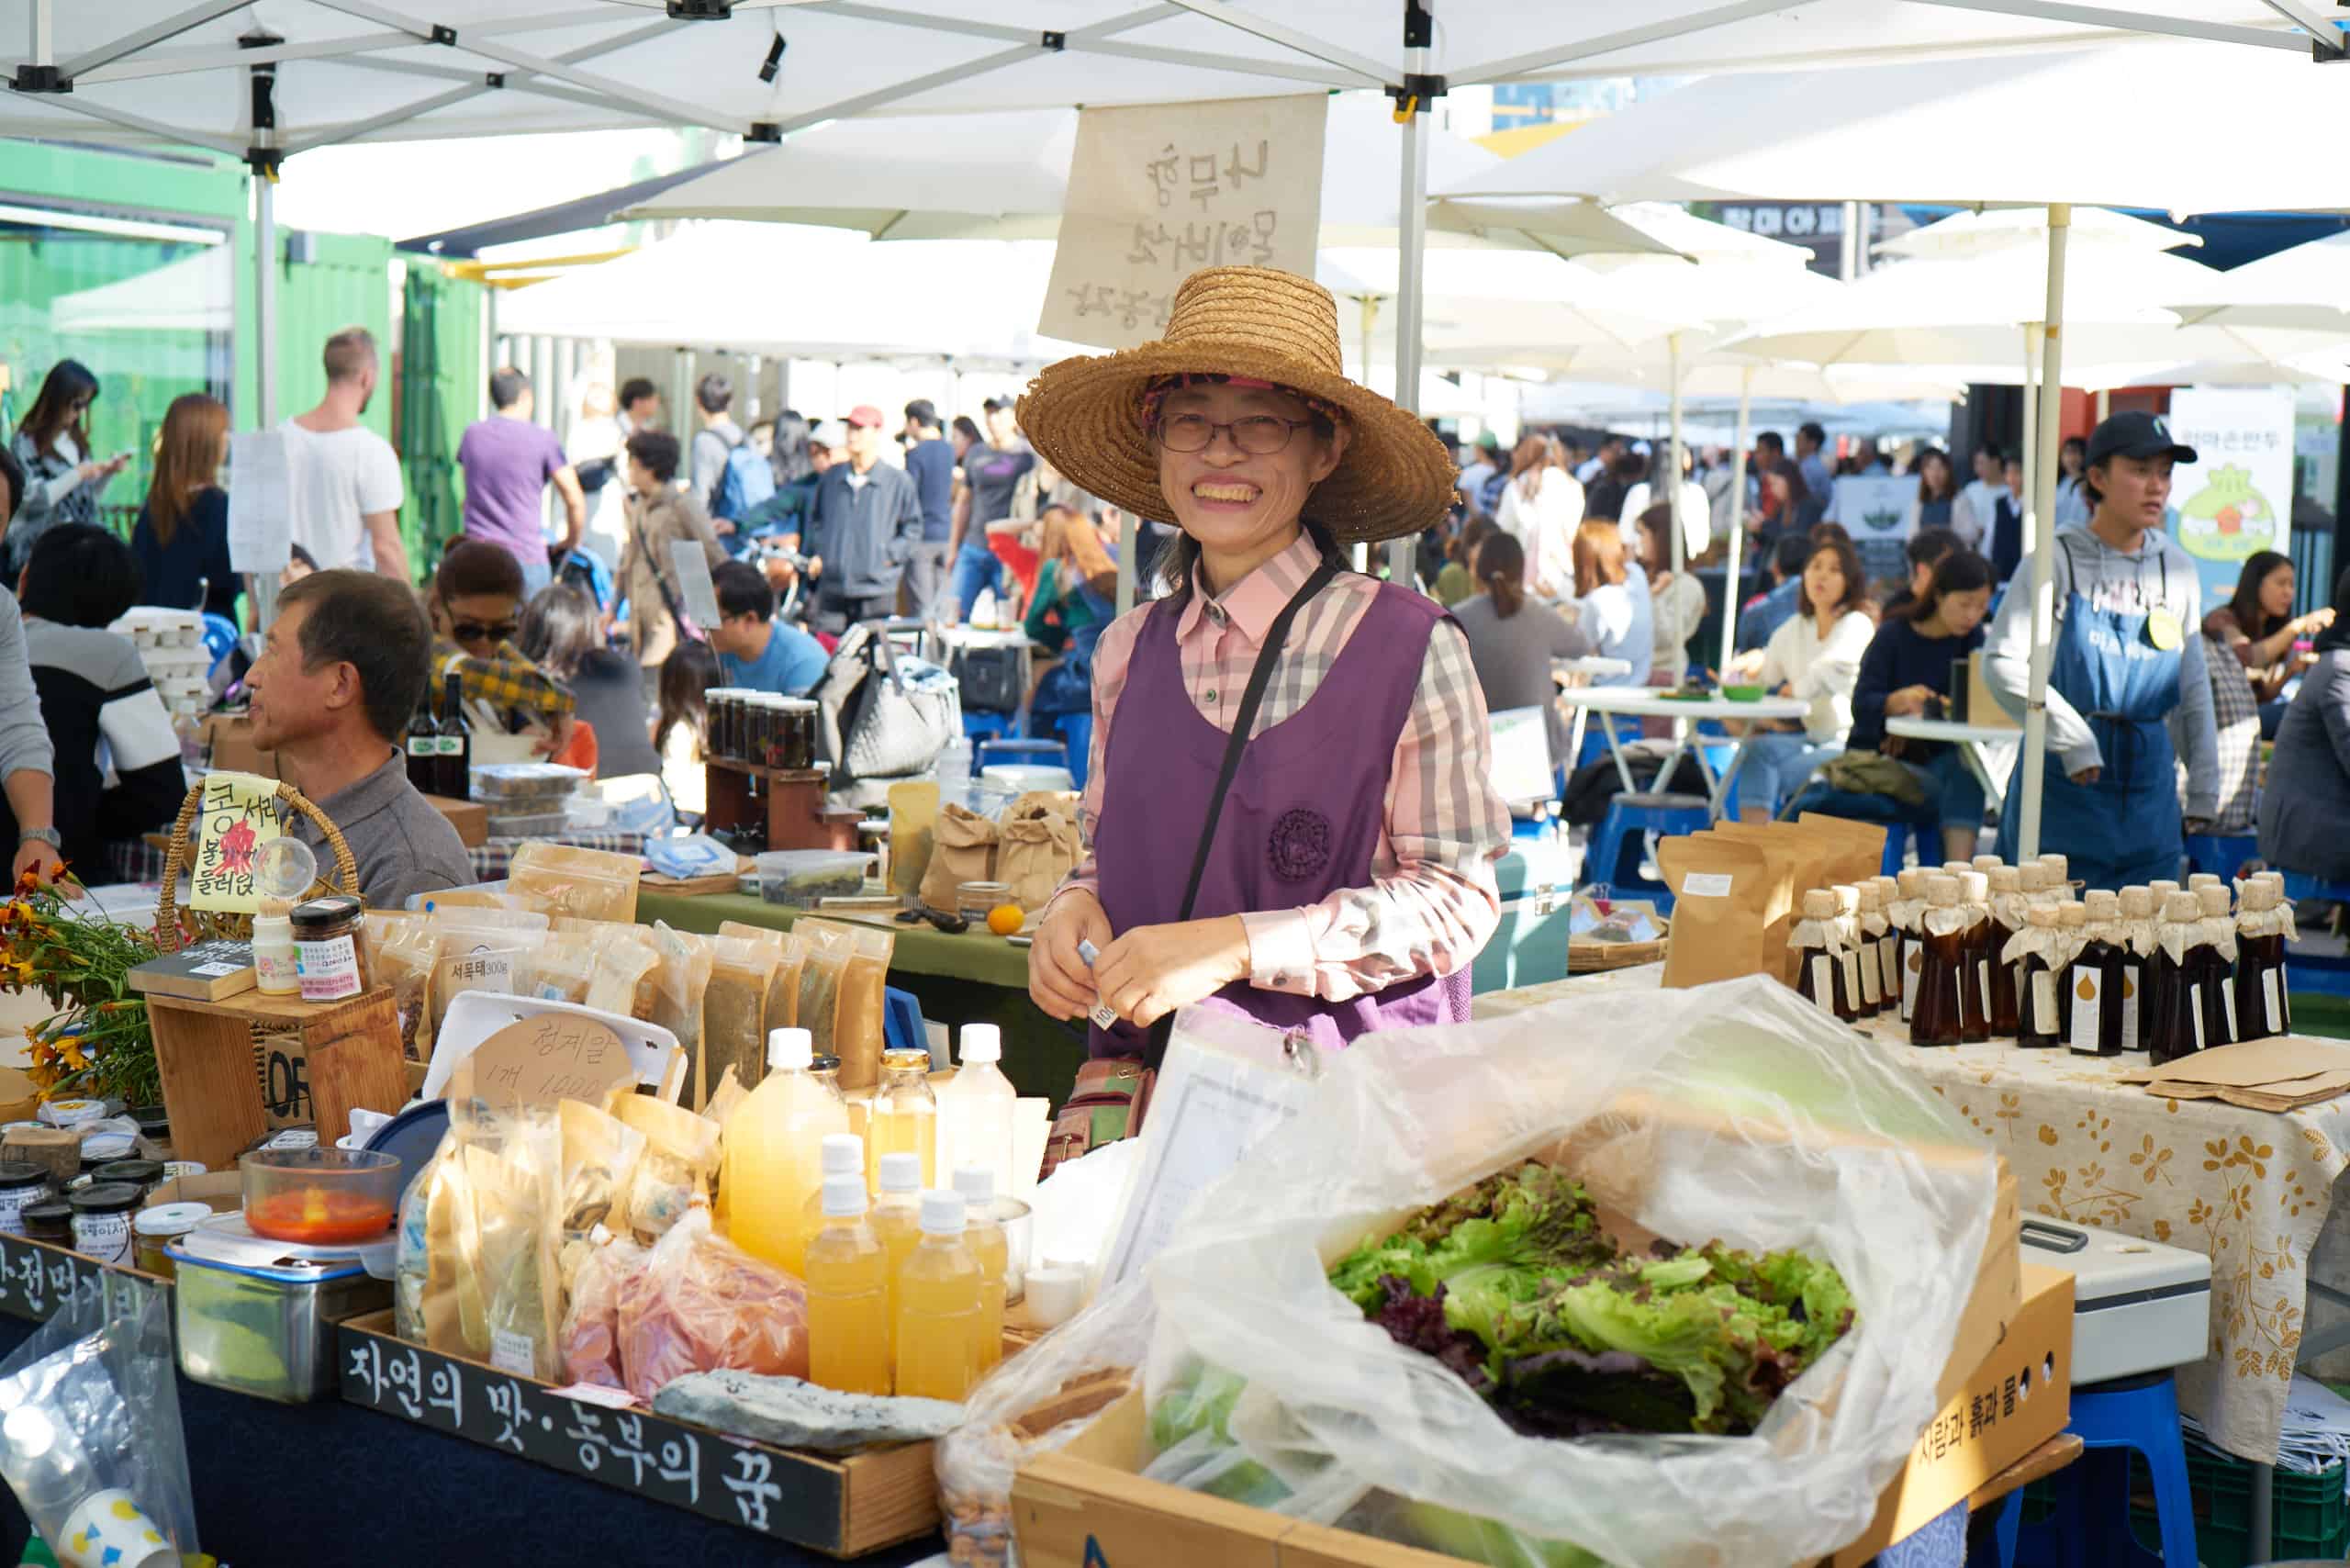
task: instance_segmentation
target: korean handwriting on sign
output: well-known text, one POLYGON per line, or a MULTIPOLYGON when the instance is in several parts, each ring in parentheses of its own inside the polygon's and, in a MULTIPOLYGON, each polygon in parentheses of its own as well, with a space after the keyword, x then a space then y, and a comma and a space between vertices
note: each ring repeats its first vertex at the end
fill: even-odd
POLYGON ((1226 187, 1238 191, 1249 181, 1265 177, 1270 153, 1269 140, 1259 138, 1255 144, 1253 158, 1239 142, 1233 143, 1228 153, 1220 156, 1216 151, 1180 152, 1172 142, 1163 145, 1157 156, 1145 163, 1145 174, 1161 208, 1171 207, 1180 189, 1203 212, 1226 187))
POLYGON ((1124 288, 1106 284, 1081 286, 1068 291, 1080 318, 1096 314, 1116 319, 1129 329, 1147 323, 1164 328, 1170 317, 1172 294, 1124 288))
POLYGON ((1262 209, 1243 219, 1185 223, 1179 233, 1163 222, 1136 222, 1125 261, 1138 266, 1163 267, 1177 280, 1203 266, 1234 264, 1268 265, 1274 255, 1273 241, 1278 230, 1278 213, 1262 209))
POLYGON ((603 1064, 608 1048, 617 1041, 600 1026, 582 1027, 576 1023, 548 1014, 539 1025, 532 1042, 541 1058, 561 1058, 579 1066, 596 1067, 603 1064))
POLYGON ((256 857, 261 846, 279 836, 274 782, 249 775, 218 772, 207 778, 199 805, 198 833, 192 873, 192 909, 253 913, 259 906, 253 880, 256 857))
POLYGON ((660 1443, 656 1450, 647 1446, 643 1416, 594 1410, 573 1401, 570 1413, 575 1425, 564 1432, 564 1438, 577 1443, 576 1455, 583 1473, 598 1473, 608 1458, 617 1469, 626 1466, 633 1487, 644 1491, 648 1469, 660 1481, 681 1487, 688 1505, 699 1505, 700 1458, 699 1439, 684 1432, 660 1443))
POLYGON ((782 1497, 782 1488, 774 1482, 772 1456, 748 1449, 737 1450, 733 1456, 733 1473, 722 1476, 724 1486, 733 1494, 744 1525, 766 1534, 770 1530, 768 1507, 782 1497))
POLYGON ((523 1396, 523 1386, 509 1378, 491 1384, 487 1391, 487 1406, 497 1428, 492 1437, 492 1445, 507 1448, 519 1454, 525 1450, 521 1434, 528 1431, 532 1418, 523 1396))
POLYGON ((428 1409, 447 1415, 450 1430, 462 1427, 462 1388, 455 1367, 440 1365, 428 1373, 418 1350, 396 1348, 386 1354, 383 1342, 372 1338, 352 1348, 345 1379, 365 1390, 372 1405, 381 1407, 387 1397, 409 1419, 421 1420, 428 1409))

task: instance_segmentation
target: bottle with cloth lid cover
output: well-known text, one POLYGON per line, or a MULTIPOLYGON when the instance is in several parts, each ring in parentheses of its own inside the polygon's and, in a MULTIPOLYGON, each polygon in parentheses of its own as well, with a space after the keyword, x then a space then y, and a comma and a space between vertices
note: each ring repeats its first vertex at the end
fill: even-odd
POLYGON ((2151 889, 2132 886, 2119 893, 2120 916, 2115 927, 2115 942, 2120 953, 2118 1011, 2118 1047, 2123 1051, 2144 1049, 2152 1014, 2153 959, 2156 950, 2155 925, 2156 902, 2151 889))
POLYGON ((2092 889, 2085 894, 2082 943, 2067 968, 2065 981, 2071 1002, 2065 1042, 2074 1054, 2110 1056, 2120 1052, 2121 1023, 2119 998, 2126 942, 2120 929, 2121 920, 2119 893, 2092 889))
POLYGON ((1887 906, 1888 924, 1894 934, 1899 987, 1897 993, 1899 1015, 1904 1023, 1912 1021, 1918 985, 1922 965, 1922 915, 1925 905, 1929 870, 1914 868, 1902 870, 1896 878, 1897 897, 1887 906))
POLYGON ((2291 915, 2277 889, 2264 879, 2247 879, 2241 890, 2237 922, 2238 953, 2235 983, 2236 1019, 2242 1039, 2255 1039, 2288 1034, 2291 1028, 2284 959, 2291 915))
POLYGON ((1854 1015, 1848 986, 1844 946, 1837 920, 1837 897, 1831 889, 1811 889, 1802 894, 1801 916, 1791 931, 1787 945, 1797 951, 1797 993, 1839 1020, 1850 1022, 1854 1015))
POLYGON ((1920 917, 1920 963, 1917 979, 1917 994, 1910 1022, 1910 1042, 1922 1047, 1959 1045, 1964 1025, 1962 999, 1964 987, 1964 946, 1969 920, 1960 900, 1961 887, 1956 876, 1937 873, 1927 879, 1927 905, 1920 917))
POLYGON ((2058 993, 2060 1037, 2068 1041, 2071 1036, 2075 998, 2069 987, 2062 982, 2069 976, 2073 963, 2082 949, 2086 939, 2087 911, 2081 904, 2068 901, 2057 906, 2059 940, 2055 953, 2055 965, 2059 977, 2058 993))
POLYGON ((2232 890, 2215 877, 2197 890, 2203 939, 2200 970, 2202 1017, 2207 1047, 2213 1047, 2235 1043, 2240 1036, 2236 1002, 2237 934, 2232 890))
POLYGON ((768 1034, 767 1074, 738 1108, 726 1127, 722 1187, 728 1195, 730 1237, 746 1251, 799 1276, 808 1239, 807 1212, 811 1197, 820 1193, 822 1140, 849 1131, 845 1107, 812 1075, 812 1037, 805 1028, 778 1028, 768 1034))
POLYGON ((1991 923, 1989 1027, 1994 1037, 2013 1037, 2019 1031, 2019 996, 2014 968, 2001 958, 2007 947, 2025 927, 2026 897, 2022 890, 2020 872, 2017 868, 2001 865, 1986 873, 1989 886, 1988 911, 1991 923))
POLYGON ((2061 1042, 2058 994, 2061 973, 2056 961, 2062 940, 2057 906, 2036 903, 2025 909, 2026 928, 2009 940, 2002 954, 2005 964, 2018 975, 2020 1003, 2017 1044, 2024 1048, 2049 1048, 2061 1042))
POLYGON ((1976 1044, 1991 1038, 1991 970, 1996 965, 1997 951, 1989 909, 1989 881, 1986 872, 1969 869, 1958 875, 1961 906, 1966 915, 1962 947, 1963 977, 1961 1041, 1976 1044))
POLYGON ((1889 879, 1874 876, 1861 882, 1856 889, 1858 909, 1854 917, 1860 988, 1860 1014, 1865 1017, 1874 1017, 1886 1010, 1887 994, 1885 982, 1888 969, 1882 958, 1888 928, 1884 908, 1884 884, 1889 879))
POLYGON ((2172 891, 2164 902, 2162 921, 2156 931, 2155 985, 2156 1010, 2150 1025, 2149 1047, 2154 1065, 2161 1068, 2206 1047, 2207 1041, 2200 982, 2206 963, 2199 950, 2207 942, 2199 898, 2194 892, 2172 891))

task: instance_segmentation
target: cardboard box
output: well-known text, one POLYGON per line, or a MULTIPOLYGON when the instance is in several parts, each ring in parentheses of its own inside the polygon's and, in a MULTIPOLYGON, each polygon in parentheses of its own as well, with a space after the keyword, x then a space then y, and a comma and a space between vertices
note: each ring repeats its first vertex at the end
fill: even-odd
POLYGON ((2020 727, 1993 694, 1984 675, 1982 650, 1976 649, 1967 655, 1965 682, 1963 701, 1951 704, 1953 717, 1972 725, 2020 731, 2020 727))
POLYGON ((215 714, 207 719, 204 731, 212 768, 253 774, 272 778, 279 778, 274 752, 263 751, 253 744, 252 721, 244 714, 215 714))
POLYGON ((2068 1421, 2074 1314, 2074 1282, 2069 1271, 2022 1263, 2024 1300, 2007 1334, 1966 1375, 1921 1435, 1905 1468, 1880 1497, 1879 1509, 1868 1530, 1829 1560, 1830 1568, 1858 1568, 1892 1542, 1906 1538, 2065 1428, 2068 1421))
POLYGON ((488 812, 487 804, 428 794, 423 798, 457 829, 461 842, 467 847, 477 847, 487 843, 488 833, 488 812))
MULTIPOLYGON (((1096 1423, 1058 1451, 1038 1455, 1020 1467, 1013 1488, 1013 1524, 1025 1568, 1083 1568, 1102 1562, 1119 1568, 1185 1568, 1207 1562, 1237 1568, 1458 1568, 1460 1558, 1303 1522, 1139 1477, 1150 1459, 1143 1396, 1137 1392, 1109 1407, 1096 1423)), ((2073 1315, 2072 1277, 2064 1271, 2025 1263, 2026 1299, 1988 1356, 1973 1362, 1880 1499, 1876 1517, 1863 1535, 1824 1562, 1827 1568, 1856 1568, 1888 1544, 1912 1532, 2064 1429, 2069 1417, 2069 1371, 2073 1315)))

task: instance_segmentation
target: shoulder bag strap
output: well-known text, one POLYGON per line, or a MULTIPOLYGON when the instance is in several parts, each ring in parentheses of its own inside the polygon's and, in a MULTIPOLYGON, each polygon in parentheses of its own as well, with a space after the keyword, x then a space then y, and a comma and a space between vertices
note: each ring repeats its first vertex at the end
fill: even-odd
MULTIPOLYGON (((1229 735, 1180 908, 1178 920, 1190 921, 1211 852, 1223 806, 1237 773, 1291 626, 1303 608, 1334 579, 1340 568, 1336 562, 1326 559, 1293 596, 1273 622, 1255 662, 1233 730, 1229 735)), ((1145 1066, 1155 1072, 1162 1063, 1171 1028, 1171 1017, 1161 1020, 1150 1029, 1144 1055, 1145 1066)))

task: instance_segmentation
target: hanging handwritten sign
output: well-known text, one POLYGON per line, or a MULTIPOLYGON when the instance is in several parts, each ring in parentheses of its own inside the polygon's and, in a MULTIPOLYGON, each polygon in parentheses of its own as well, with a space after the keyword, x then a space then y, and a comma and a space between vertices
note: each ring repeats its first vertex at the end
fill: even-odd
POLYGON ((1317 249, 1327 96, 1313 95, 1083 109, 1080 116, 1058 243, 1039 330, 1045 335, 1117 350, 1160 337, 1177 288, 1194 270, 1221 265, 1269 265, 1312 276, 1317 249))
POLYGON ((255 859, 261 846, 281 836, 275 803, 276 782, 255 775, 216 771, 204 780, 192 871, 191 909, 252 913, 259 908, 254 882, 255 859))

